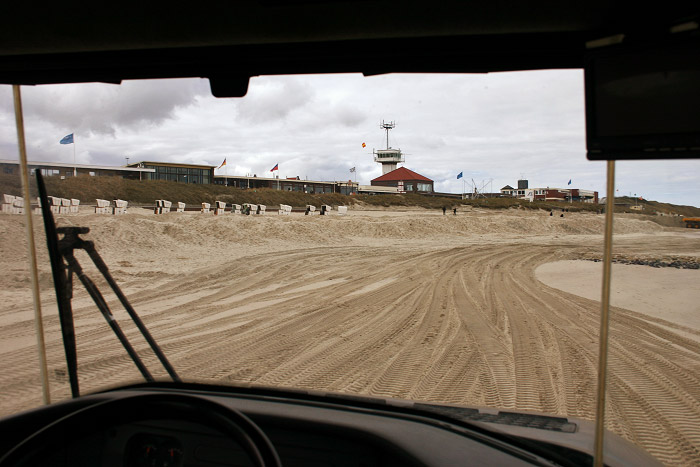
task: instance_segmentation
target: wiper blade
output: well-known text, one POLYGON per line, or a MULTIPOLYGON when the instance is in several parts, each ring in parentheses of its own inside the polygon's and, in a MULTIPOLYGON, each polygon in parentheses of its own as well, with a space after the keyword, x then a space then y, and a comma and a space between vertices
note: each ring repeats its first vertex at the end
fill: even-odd
POLYGON ((79 397, 76 344, 71 303, 73 274, 77 276, 139 370, 147 381, 154 381, 152 376, 122 331, 99 290, 92 280, 86 275, 74 255, 74 249, 84 249, 110 286, 117 297, 172 379, 177 382, 181 381, 174 369, 137 314, 109 272, 108 268, 96 250, 93 242, 82 239, 78 235, 90 232, 88 227, 72 227, 56 228, 50 208, 43 178, 40 172, 35 172, 41 205, 58 306, 72 396, 79 397), (62 234, 63 238, 59 239, 57 234, 62 234))

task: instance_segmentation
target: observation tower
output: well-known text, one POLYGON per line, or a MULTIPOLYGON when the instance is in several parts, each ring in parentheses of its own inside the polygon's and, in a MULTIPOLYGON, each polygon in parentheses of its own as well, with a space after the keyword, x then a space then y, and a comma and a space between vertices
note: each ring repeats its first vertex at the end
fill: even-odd
POLYGON ((386 130, 386 149, 379 149, 374 151, 374 161, 382 164, 382 175, 386 174, 396 169, 398 163, 404 163, 404 158, 400 149, 394 149, 389 146, 389 130, 395 128, 395 121, 387 122, 381 121, 380 128, 386 130))

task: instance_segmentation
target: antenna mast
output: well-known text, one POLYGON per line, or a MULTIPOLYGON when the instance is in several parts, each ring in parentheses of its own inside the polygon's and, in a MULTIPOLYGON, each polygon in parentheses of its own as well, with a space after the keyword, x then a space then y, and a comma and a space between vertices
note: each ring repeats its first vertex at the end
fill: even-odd
POLYGON ((379 127, 386 131, 386 149, 390 149, 389 142, 389 130, 395 128, 395 122, 393 121, 389 122, 385 122, 383 119, 379 127))

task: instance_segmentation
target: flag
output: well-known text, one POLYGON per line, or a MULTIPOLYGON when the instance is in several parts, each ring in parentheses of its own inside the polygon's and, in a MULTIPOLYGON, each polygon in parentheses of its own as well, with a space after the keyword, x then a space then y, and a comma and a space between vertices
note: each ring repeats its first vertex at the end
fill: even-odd
POLYGON ((74 135, 72 134, 68 134, 70 135, 67 135, 60 140, 60 144, 73 144, 74 142, 74 135))
POLYGON ((568 182, 568 185, 571 185, 571 181, 572 183, 571 178, 568 182))
POLYGON ((366 147, 366 143, 363 142, 362 145, 363 149, 364 148, 366 147))
POLYGON ((352 173, 354 173, 356 171, 356 167, 353 167, 348 170, 352 173))
POLYGON ((226 165, 226 158, 225 158, 222 163, 217 169, 219 169, 224 166, 226 165))
POLYGON ((277 164, 271 169, 271 173, 273 171, 278 170, 278 164, 277 164))
POLYGON ((459 179, 463 177, 463 172, 461 172, 457 175, 457 179, 459 179))

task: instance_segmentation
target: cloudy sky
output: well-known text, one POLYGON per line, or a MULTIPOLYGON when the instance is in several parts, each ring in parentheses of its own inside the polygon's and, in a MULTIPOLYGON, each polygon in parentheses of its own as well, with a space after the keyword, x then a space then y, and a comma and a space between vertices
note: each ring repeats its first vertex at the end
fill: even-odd
MULTIPOLYGON (((378 125, 383 120, 397 122, 390 134, 390 145, 405 151, 405 166, 435 181, 435 191, 458 193, 473 184, 494 192, 524 176, 532 187, 565 187, 571 178, 573 187, 605 192, 605 163, 586 160, 583 73, 580 69, 473 75, 383 75, 363 78, 360 74, 252 78, 247 96, 241 99, 217 99, 211 96, 208 81, 199 79, 125 82, 121 85, 87 84, 22 87, 29 160, 73 162, 73 146, 57 143, 66 134, 75 133, 77 163, 115 165, 146 160, 218 165, 228 160, 221 174, 271 176, 270 169, 278 163, 280 177, 298 176, 312 180, 344 180, 351 177, 364 185, 381 174, 381 166, 373 161, 372 150, 386 147, 385 135, 378 125), (357 174, 349 174, 350 167, 357 167, 357 174), (455 178, 463 171, 464 180, 455 178)), ((700 206, 700 161, 661 161, 618 162, 616 184, 619 195, 635 194, 652 200, 700 206)), ((0 159, 17 159, 18 155, 10 86, 0 86, 0 159)))

